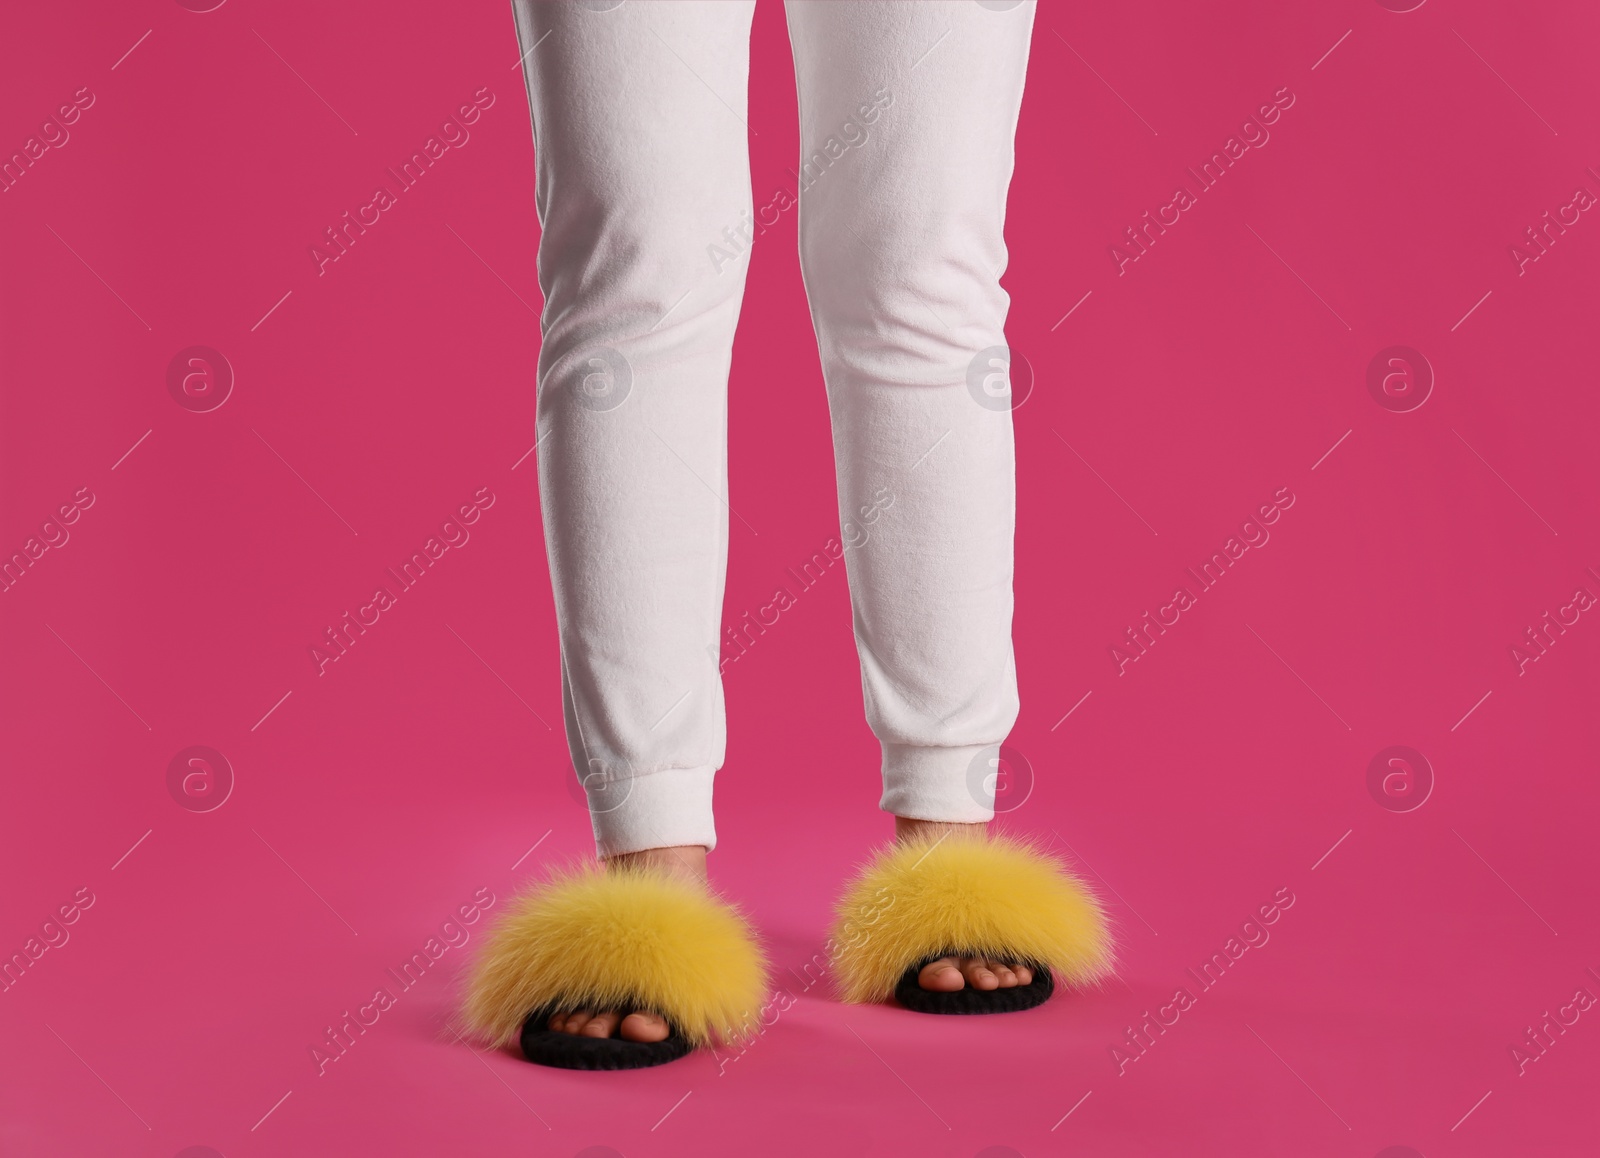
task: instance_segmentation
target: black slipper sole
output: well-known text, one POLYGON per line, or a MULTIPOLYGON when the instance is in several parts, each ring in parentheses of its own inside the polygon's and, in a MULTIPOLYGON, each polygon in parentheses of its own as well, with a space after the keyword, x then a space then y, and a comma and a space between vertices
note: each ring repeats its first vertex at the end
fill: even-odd
POLYGON ((520 1043, 523 1054, 530 1062, 551 1067, 578 1070, 621 1070, 643 1068, 664 1064, 681 1058, 692 1052, 693 1045, 669 1022, 670 1035, 662 1041, 650 1043, 633 1042, 619 1037, 596 1038, 554 1031, 547 1028, 549 1018, 561 1007, 547 1006, 529 1015, 521 1032, 520 1043))
POLYGON ((942 992, 923 989, 918 982, 919 972, 928 964, 945 956, 960 956, 955 953, 939 953, 928 957, 908 968, 898 982, 894 995, 901 1006, 916 1012, 947 1015, 969 1015, 1017 1012, 1041 1005, 1051 997, 1055 987, 1050 969, 1030 962, 1023 962, 1033 971, 1033 980, 1028 984, 986 991, 967 986, 954 992, 942 992))

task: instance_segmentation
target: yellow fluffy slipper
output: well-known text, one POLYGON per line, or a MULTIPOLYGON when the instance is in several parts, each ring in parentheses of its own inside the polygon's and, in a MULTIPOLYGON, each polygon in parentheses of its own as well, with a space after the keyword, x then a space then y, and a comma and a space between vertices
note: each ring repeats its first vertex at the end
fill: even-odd
POLYGON ((1112 947, 1101 906, 1085 884, 1039 847, 1012 838, 949 836, 893 845, 879 852, 850 886, 837 907, 833 939, 838 984, 844 1000, 857 1003, 896 1000, 918 1012, 961 1014, 1005 1012, 1033 1007, 1050 998, 1056 973, 1068 985, 1096 981, 1111 970, 1112 947), (950 993, 921 989, 917 976, 925 964, 948 955, 984 956, 1027 965, 1034 974, 1031 984, 985 991, 968 986, 950 993))
POLYGON ((574 1069, 627 1069, 669 1062, 706 1043, 740 1039, 754 1029, 766 989, 767 965, 745 918, 705 887, 660 869, 637 866, 618 871, 590 865, 558 873, 547 883, 518 896, 491 931, 470 975, 462 1015, 466 1028, 499 1047, 517 1039, 531 1062, 574 1069), (649 1011, 667 1020, 670 1037, 655 1043, 571 1035, 548 1030, 546 1022, 555 1011, 649 1011))

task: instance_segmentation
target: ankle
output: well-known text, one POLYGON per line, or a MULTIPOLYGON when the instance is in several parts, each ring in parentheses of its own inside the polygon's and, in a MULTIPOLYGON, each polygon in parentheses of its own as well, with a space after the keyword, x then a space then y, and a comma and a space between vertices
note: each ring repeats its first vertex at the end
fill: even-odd
POLYGON ((637 867, 661 869, 687 880, 702 884, 707 882, 707 851, 704 845, 690 845, 647 849, 603 858, 607 869, 613 871, 637 867))
POLYGON ((949 838, 984 839, 988 834, 989 822, 968 823, 932 821, 895 816, 895 835, 897 843, 903 844, 923 840, 938 840, 949 838))

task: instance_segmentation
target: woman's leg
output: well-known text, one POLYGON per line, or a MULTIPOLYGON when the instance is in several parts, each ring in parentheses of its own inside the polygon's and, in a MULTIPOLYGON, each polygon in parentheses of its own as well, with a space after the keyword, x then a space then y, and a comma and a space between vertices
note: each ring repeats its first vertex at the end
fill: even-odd
MULTIPOLYGON (((649 861, 704 879, 704 852, 715 845, 711 782, 725 755, 725 721, 717 654, 727 548, 726 382, 747 264, 745 252, 722 261, 751 207, 745 116, 752 1, 655 4, 513 2, 534 124, 540 238, 538 265, 544 304, 538 374, 538 464, 542 512, 559 629, 565 725, 572 758, 588 794, 598 853, 614 863, 649 861)), ((606 1037, 618 1019, 581 1012, 564 1027, 606 1037)), ((651 1041, 663 1027, 624 1026, 623 1035, 651 1041)))
POLYGON ((540 223, 539 280, 545 296, 538 373, 538 464, 544 528, 560 634, 565 721, 572 757, 589 795, 598 849, 604 858, 667 846, 714 846, 711 779, 724 758, 725 730, 717 657, 728 526, 726 495, 726 384, 747 261, 714 261, 711 247, 729 248, 724 229, 739 228, 751 206, 745 119, 751 1, 605 5, 515 1, 533 119, 540 223))
MULTIPOLYGON (((787 0, 801 115, 800 253, 829 396, 848 572, 867 717, 883 748, 883 810, 895 813, 901 836, 932 829, 977 832, 993 817, 992 758, 1016 720, 1018 704, 1011 634, 1015 500, 1013 440, 1004 327, 1009 301, 998 280, 1008 258, 1002 229, 1035 5, 918 2, 890 4, 787 0)), ((999 963, 966 963, 967 980, 983 989, 1017 981, 999 963)))

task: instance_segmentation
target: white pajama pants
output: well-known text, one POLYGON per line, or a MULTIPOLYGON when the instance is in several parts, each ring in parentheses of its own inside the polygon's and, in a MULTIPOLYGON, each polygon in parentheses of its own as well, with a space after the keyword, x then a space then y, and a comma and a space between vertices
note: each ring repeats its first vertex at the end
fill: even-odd
MULTIPOLYGON (((797 211, 801 261, 830 406, 841 525, 867 719, 882 747, 883 809, 904 817, 973 823, 993 817, 993 757, 1019 711, 1011 637, 1015 493, 1006 322, 1004 216, 1034 3, 788 1, 786 10, 798 85, 801 151, 790 190, 799 202, 753 204, 747 147, 747 85, 753 0, 514 2, 535 133, 543 342, 538 361, 537 456, 543 520, 559 627, 566 736, 589 801, 600 856, 678 844, 714 846, 712 778, 724 762, 726 731, 719 648, 730 518, 726 450, 728 374, 753 232, 797 211)), ((750 390, 768 387, 759 356, 745 367, 750 390)))

